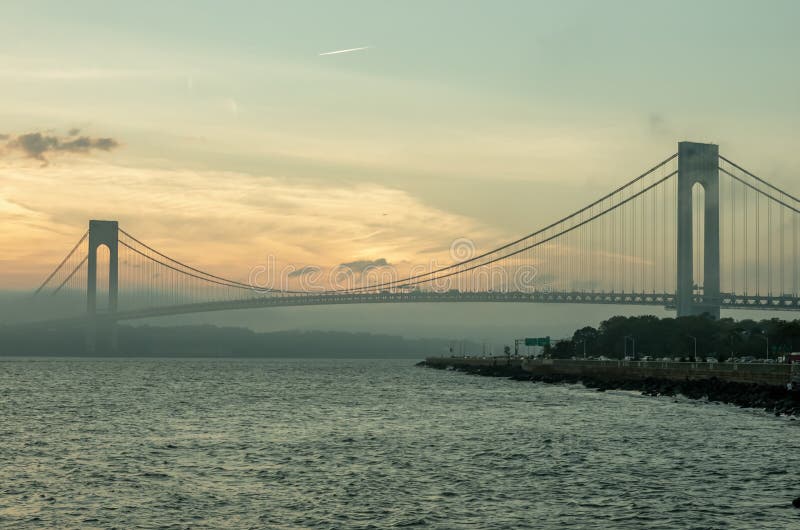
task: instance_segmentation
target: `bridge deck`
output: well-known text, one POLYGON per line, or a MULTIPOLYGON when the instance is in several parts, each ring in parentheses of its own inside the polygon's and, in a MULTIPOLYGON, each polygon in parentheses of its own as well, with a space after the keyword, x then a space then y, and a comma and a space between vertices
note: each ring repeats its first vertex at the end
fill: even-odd
MULTIPOLYGON (((122 321, 197 313, 261 308, 392 303, 524 303, 624 305, 649 306, 675 309, 675 295, 671 293, 602 293, 580 292, 544 292, 442 292, 390 293, 312 293, 301 295, 268 295, 241 300, 195 303, 123 310, 112 315, 99 313, 99 317, 122 321)), ((753 296, 724 294, 719 301, 722 308, 730 309, 777 310, 800 310, 800 298, 789 296, 753 296)), ((87 316, 82 316, 27 323, 29 325, 70 325, 84 322, 87 316)), ((703 302, 702 297, 697 297, 697 302, 703 302)))
MULTIPOLYGON (((198 303, 123 311, 116 314, 116 320, 128 320, 173 315, 230 310, 273 307, 389 303, 555 303, 654 306, 675 308, 675 295, 671 293, 602 293, 580 292, 448 292, 385 293, 339 294, 324 293, 284 296, 267 296, 241 300, 198 303)), ((792 297, 722 295, 720 302, 722 307, 732 309, 800 310, 800 299, 792 297)))

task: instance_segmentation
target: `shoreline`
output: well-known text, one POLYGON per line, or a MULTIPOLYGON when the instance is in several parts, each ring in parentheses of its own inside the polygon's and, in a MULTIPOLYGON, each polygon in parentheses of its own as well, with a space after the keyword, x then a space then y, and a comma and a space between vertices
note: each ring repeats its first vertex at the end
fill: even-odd
POLYGON ((475 375, 490 377, 502 377, 518 381, 540 382, 550 384, 581 384, 585 387, 599 391, 614 390, 640 391, 644 395, 656 397, 681 395, 690 399, 705 399, 709 401, 731 404, 743 408, 761 409, 776 416, 800 417, 800 392, 788 390, 782 386, 726 381, 716 378, 675 380, 655 377, 633 378, 550 373, 551 374, 535 374, 528 371, 518 364, 508 364, 485 365, 465 364, 461 365, 436 363, 426 359, 416 366, 445 370, 449 369, 475 375))

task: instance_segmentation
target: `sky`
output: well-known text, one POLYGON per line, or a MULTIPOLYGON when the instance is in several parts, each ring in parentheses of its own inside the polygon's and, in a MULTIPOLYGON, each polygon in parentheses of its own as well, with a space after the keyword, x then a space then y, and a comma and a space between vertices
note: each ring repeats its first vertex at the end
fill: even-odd
POLYGON ((722 153, 790 191, 797 192, 800 92, 798 2, 797 1, 533 2, 201 2, 12 1, 4 3, 0 37, 0 290, 34 289, 87 228, 88 219, 117 219, 128 232, 181 260, 228 277, 246 279, 249 270, 270 255, 287 264, 331 266, 349 261, 385 259, 392 263, 415 263, 447 250, 454 239, 468 237, 482 250, 529 232, 584 205, 675 152, 678 140, 719 143, 722 153))

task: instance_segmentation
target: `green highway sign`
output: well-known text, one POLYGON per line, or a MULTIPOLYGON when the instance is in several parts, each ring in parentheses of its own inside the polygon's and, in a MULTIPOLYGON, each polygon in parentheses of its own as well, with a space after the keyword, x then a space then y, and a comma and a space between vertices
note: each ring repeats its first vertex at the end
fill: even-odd
POLYGON ((545 337, 525 338, 525 346, 550 346, 550 336, 545 337))

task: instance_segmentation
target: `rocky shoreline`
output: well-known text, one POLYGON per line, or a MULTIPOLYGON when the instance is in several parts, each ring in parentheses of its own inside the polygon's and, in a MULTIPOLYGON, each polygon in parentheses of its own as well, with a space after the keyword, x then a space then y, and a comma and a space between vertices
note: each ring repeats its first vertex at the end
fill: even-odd
MULTIPOLYGON (((495 377, 505 377, 514 380, 540 382, 555 384, 561 383, 580 384, 598 391, 615 390, 641 391, 643 395, 656 396, 673 396, 680 395, 693 399, 706 399, 710 401, 732 404, 744 408, 754 408, 761 409, 779 416, 800 416, 800 392, 776 386, 751 383, 743 383, 724 381, 713 377, 708 379, 678 381, 654 378, 636 379, 579 376, 563 374, 537 375, 529 373, 518 366, 496 365, 498 366, 459 366, 452 369, 476 375, 495 377)), ((422 361, 417 365, 441 369, 445 368, 422 361)))

